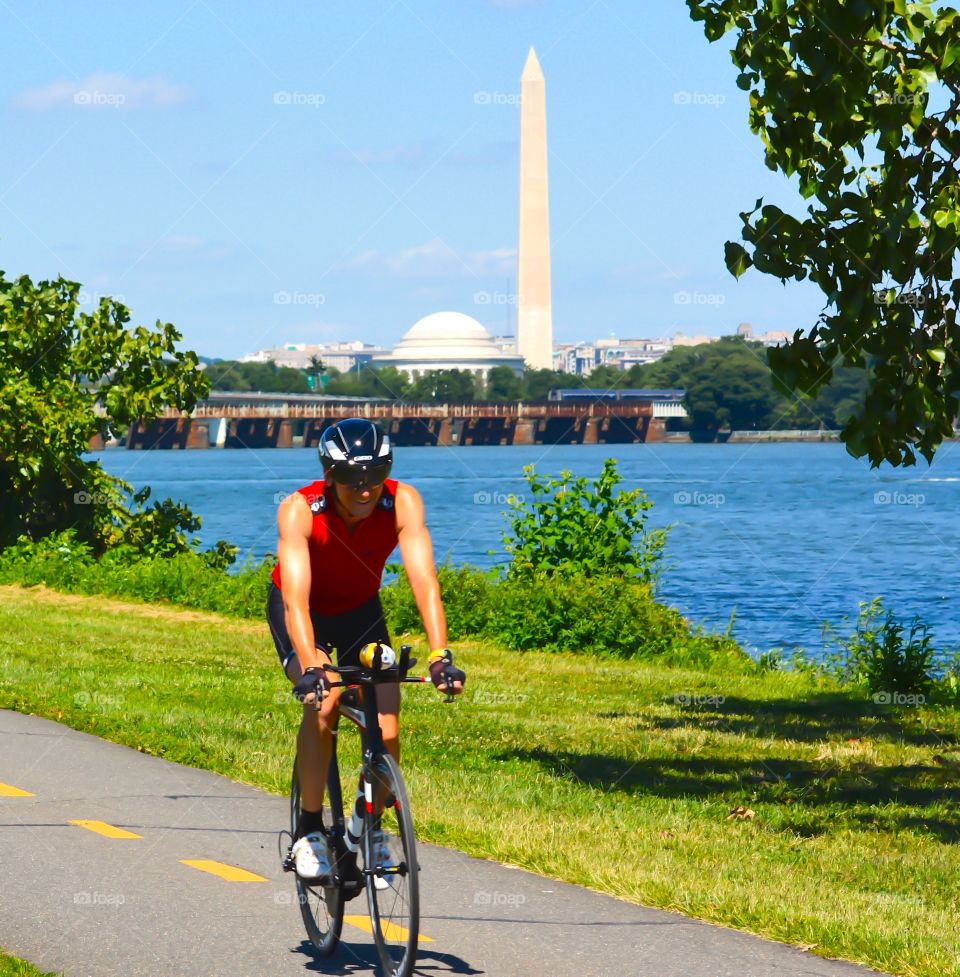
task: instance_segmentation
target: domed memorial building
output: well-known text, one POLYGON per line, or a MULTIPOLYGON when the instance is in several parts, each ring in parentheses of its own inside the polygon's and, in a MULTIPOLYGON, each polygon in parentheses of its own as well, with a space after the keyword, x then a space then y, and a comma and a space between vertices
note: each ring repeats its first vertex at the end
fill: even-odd
POLYGON ((429 315, 416 322, 404 335, 391 354, 377 357, 370 364, 376 368, 392 367, 405 372, 414 381, 432 370, 468 370, 483 382, 492 368, 506 365, 519 375, 523 374, 523 357, 505 352, 498 347, 489 331, 478 321, 462 313, 445 311, 429 315))

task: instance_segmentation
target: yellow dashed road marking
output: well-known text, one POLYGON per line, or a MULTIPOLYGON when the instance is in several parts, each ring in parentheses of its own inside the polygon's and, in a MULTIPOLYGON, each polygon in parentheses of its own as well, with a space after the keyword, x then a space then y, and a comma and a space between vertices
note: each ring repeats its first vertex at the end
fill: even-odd
POLYGON ((266 878, 243 869, 213 860, 180 860, 182 864, 217 876, 227 881, 238 882, 268 882, 266 878))
POLYGON ((0 783, 0 796, 5 797, 29 797, 36 796, 32 793, 7 784, 0 783))
MULTIPOLYGON (((371 920, 367 916, 353 915, 345 915, 343 921, 372 935, 373 931, 371 920)), ((384 935, 391 940, 401 941, 408 938, 408 931, 398 925, 390 923, 384 923, 384 935)), ((419 933, 418 942, 423 943, 435 942, 432 938, 419 933)))
POLYGON ((102 821, 96 820, 70 820, 69 824, 81 827, 109 838, 122 839, 142 839, 143 836, 111 825, 102 821))

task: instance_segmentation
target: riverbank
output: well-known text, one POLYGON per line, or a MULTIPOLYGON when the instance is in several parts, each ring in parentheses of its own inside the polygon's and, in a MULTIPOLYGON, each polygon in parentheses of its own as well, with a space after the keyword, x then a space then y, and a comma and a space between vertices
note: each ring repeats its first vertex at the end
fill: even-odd
MULTIPOLYGON (((488 643, 462 642, 453 649, 470 673, 467 692, 457 706, 444 706, 431 689, 413 689, 404 703, 404 762, 421 837, 475 855, 521 866, 642 904, 667 908, 912 977, 959 977, 960 945, 954 881, 960 869, 954 769, 960 764, 960 715, 941 706, 891 710, 805 674, 720 674, 634 662, 603 661, 568 654, 512 653, 488 643)), ((297 710, 281 675, 265 625, 182 610, 6 586, 0 588, 0 705, 47 717, 167 759, 203 767, 280 794, 286 791, 297 710)))

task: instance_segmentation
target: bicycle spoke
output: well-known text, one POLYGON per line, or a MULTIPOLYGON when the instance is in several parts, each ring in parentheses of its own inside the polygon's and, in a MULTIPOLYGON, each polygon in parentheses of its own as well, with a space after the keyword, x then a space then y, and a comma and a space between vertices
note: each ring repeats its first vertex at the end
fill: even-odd
POLYGON ((378 758, 375 768, 370 772, 374 810, 387 798, 400 802, 383 809, 379 816, 368 814, 365 820, 364 851, 367 869, 375 871, 387 868, 382 874, 367 876, 368 900, 376 944, 387 973, 403 977, 412 972, 417 945, 419 922, 419 884, 413 828, 406 802, 406 795, 399 769, 390 756, 378 758))

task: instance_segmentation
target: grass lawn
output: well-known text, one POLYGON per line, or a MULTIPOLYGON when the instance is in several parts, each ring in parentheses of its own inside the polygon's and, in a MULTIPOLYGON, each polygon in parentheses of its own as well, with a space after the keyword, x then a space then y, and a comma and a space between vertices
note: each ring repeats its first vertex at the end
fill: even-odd
MULTIPOLYGON (((651 906, 670 909, 909 977, 960 977, 960 921, 955 884, 960 876, 959 712, 947 708, 891 709, 800 675, 729 676, 567 655, 519 654, 464 643, 454 648, 469 673, 468 692, 452 707, 428 686, 405 691, 402 728, 403 762, 419 837, 651 906)), ((171 760, 206 768, 276 793, 286 793, 299 712, 278 666, 266 625, 198 613, 15 587, 0 587, 0 706, 34 713, 171 760)))
POLYGON ((56 974, 42 972, 25 961, 6 954, 0 946, 0 977, 60 977, 56 974))

